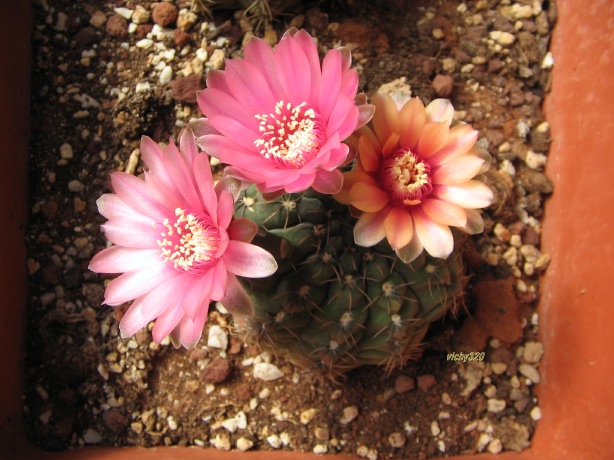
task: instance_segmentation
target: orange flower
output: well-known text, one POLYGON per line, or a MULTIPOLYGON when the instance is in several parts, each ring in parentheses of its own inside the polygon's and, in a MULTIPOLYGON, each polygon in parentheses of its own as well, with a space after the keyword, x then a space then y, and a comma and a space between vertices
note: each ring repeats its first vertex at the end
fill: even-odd
POLYGON ((493 198, 492 191, 475 177, 488 170, 490 157, 484 149, 475 145, 479 133, 466 123, 450 127, 454 111, 450 101, 442 99, 433 100, 426 108, 419 98, 411 98, 399 108, 391 96, 377 95, 372 99, 376 109, 371 122, 354 133, 348 141, 357 157, 354 170, 344 173, 343 190, 334 196, 340 202, 351 206, 354 214, 359 216, 353 232, 356 244, 367 247, 375 245, 385 237, 403 262, 412 262, 424 249, 434 257, 447 258, 452 251, 454 243, 450 225, 472 234, 483 231, 483 220, 477 209, 491 205, 493 198))

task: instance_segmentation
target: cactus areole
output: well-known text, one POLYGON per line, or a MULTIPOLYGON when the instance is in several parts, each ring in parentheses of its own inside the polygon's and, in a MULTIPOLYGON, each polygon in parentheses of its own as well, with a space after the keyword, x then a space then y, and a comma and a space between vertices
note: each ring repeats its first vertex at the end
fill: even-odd
POLYGON ((463 290, 464 271, 459 251, 455 250, 448 259, 432 258, 426 252, 409 264, 403 263, 385 241, 369 248, 357 246, 354 242, 352 230, 355 222, 348 209, 328 196, 309 191, 299 194, 288 194, 267 202, 253 186, 249 186, 239 198, 235 210, 235 217, 247 217, 258 224, 259 230, 254 242, 272 253, 277 259, 279 268, 276 273, 266 278, 242 280, 255 305, 255 316, 238 320, 240 330, 265 348, 284 356, 302 368, 318 370, 335 379, 352 369, 367 364, 385 366, 387 372, 419 356, 423 339, 430 323, 458 307, 463 290))

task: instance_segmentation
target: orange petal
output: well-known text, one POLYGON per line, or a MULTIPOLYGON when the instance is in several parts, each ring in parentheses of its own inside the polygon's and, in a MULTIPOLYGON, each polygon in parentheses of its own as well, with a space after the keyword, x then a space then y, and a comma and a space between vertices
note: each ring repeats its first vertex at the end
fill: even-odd
POLYGON ((403 105, 399 113, 399 122, 400 145, 405 148, 414 149, 417 143, 426 120, 426 115, 425 108, 420 99, 416 97, 411 99, 403 105))
POLYGON ((434 257, 447 258, 453 250, 454 242, 450 228, 446 225, 440 224, 430 219, 421 209, 417 209, 413 215, 416 233, 427 252, 434 257))
POLYGON ((376 212, 382 209, 389 201, 388 195, 378 187, 361 182, 356 182, 350 191, 349 196, 350 204, 363 211, 368 212, 376 212))
POLYGON ((409 244, 414 235, 413 220, 410 214, 406 209, 398 207, 393 207, 388 213, 384 220, 384 226, 387 239, 393 249, 399 249, 409 244))
POLYGON ((398 132, 398 126, 399 112, 393 99, 389 95, 375 94, 372 99, 373 103, 376 107, 375 113, 372 120, 376 135, 382 141, 388 139, 393 132, 398 132))
POLYGON ((430 162, 433 165, 439 165, 447 162, 460 155, 467 153, 474 145, 478 137, 478 131, 474 130, 469 124, 461 124, 450 129, 447 144, 431 157, 430 162))
POLYGON ((400 136, 396 133, 392 133, 382 148, 382 154, 383 158, 387 158, 399 149, 399 142, 400 136))
POLYGON ((358 145, 358 157, 362 167, 366 171, 371 172, 375 172, 379 170, 381 157, 380 147, 379 143, 375 144, 373 142, 368 136, 364 135, 359 138, 358 145))
POLYGON ((350 200, 349 195, 351 189, 354 184, 358 182, 363 182, 374 186, 378 184, 371 176, 366 173, 361 171, 355 170, 343 173, 343 185, 341 191, 332 196, 339 202, 346 205, 350 204, 350 200))
POLYGON ((418 143, 417 150, 421 158, 427 158, 431 156, 447 144, 449 137, 449 128, 445 124, 438 122, 427 122, 424 126, 419 138, 418 143))
POLYGON ((463 208, 455 204, 435 198, 428 198, 422 201, 422 210, 433 220, 441 224, 454 226, 462 228, 467 224, 467 214, 463 208))
POLYGON ((449 162, 438 167, 430 174, 434 183, 451 185, 463 183, 474 178, 481 170, 484 163, 484 159, 477 156, 468 154, 456 157, 449 162))

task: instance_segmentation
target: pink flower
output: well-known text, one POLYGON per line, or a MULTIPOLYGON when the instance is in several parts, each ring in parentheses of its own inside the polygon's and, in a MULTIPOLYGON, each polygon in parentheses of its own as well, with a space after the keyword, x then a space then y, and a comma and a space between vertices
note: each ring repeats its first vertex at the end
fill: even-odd
POLYGON ((144 180, 123 172, 111 173, 114 194, 105 194, 97 202, 100 213, 109 220, 103 226, 106 236, 114 245, 95 255, 88 268, 98 273, 123 273, 108 284, 105 293, 105 304, 117 305, 134 300, 122 318, 119 325, 122 337, 130 336, 156 319, 152 332, 155 341, 160 342, 170 334, 176 346, 193 347, 200 339, 207 316, 210 301, 221 301, 232 314, 251 314, 254 308, 236 276, 265 277, 276 271, 277 265, 271 253, 249 243, 258 231, 256 225, 248 219, 233 219, 234 201, 239 190, 238 180, 223 178, 214 189, 208 155, 198 153, 193 133, 187 128, 181 137, 179 150, 172 141, 163 150, 150 138, 144 136, 141 142, 141 154, 148 169, 144 180))
POLYGON ((351 56, 348 47, 329 51, 320 65, 317 47, 312 37, 304 30, 289 29, 274 50, 262 39, 252 38, 245 47, 243 60, 227 59, 224 71, 211 70, 208 75, 207 88, 197 94, 198 104, 206 117, 192 124, 200 148, 227 165, 226 173, 239 179, 256 184, 261 192, 299 192, 311 187, 322 193, 335 193, 341 189, 342 175, 337 168, 347 160, 348 148, 342 141, 371 118, 374 108, 367 103, 364 95, 357 96, 358 80, 357 72, 351 69, 351 56))
POLYGON ((348 141, 357 153, 357 161, 353 171, 344 173, 343 190, 334 197, 342 203, 351 205, 360 216, 354 228, 355 242, 359 245, 369 247, 386 238, 401 260, 409 262, 416 258, 424 249, 434 257, 447 258, 453 249, 454 242, 450 226, 455 226, 471 234, 483 231, 483 221, 477 209, 491 205, 493 198, 492 191, 475 177, 488 169, 490 157, 485 150, 475 145, 479 133, 465 123, 450 128, 454 110, 449 101, 441 99, 434 100, 426 108, 418 98, 409 99, 400 109, 390 96, 376 95, 373 99, 376 110, 371 123, 357 131, 348 141))

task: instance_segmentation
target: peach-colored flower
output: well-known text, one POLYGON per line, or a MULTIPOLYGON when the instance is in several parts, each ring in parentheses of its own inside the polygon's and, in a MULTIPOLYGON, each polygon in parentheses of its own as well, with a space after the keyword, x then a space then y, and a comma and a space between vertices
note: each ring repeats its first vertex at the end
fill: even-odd
POLYGON ((301 192, 311 187, 322 193, 336 193, 341 189, 342 175, 337 168, 346 162, 349 147, 342 141, 367 122, 373 114, 373 107, 367 103, 364 95, 357 95, 358 75, 351 67, 351 52, 345 47, 328 51, 321 65, 315 40, 304 30, 289 29, 274 49, 261 39, 253 37, 245 46, 243 59, 228 59, 224 71, 213 70, 208 73, 207 88, 197 94, 198 105, 206 117, 192 123, 200 148, 227 165, 226 174, 257 185, 259 190, 266 193, 301 192))
POLYGON ((275 272, 278 266, 272 255, 263 249, 250 243, 257 231, 257 225, 245 218, 233 219, 234 202, 241 186, 236 179, 223 178, 214 189, 208 155, 198 153, 193 133, 187 128, 181 137, 179 150, 172 141, 163 150, 150 138, 144 137, 141 142, 141 153, 147 168, 144 180, 123 172, 111 173, 111 180, 115 193, 104 194, 97 202, 100 213, 109 220, 102 226, 106 236, 114 245, 93 256, 89 269, 99 273, 123 273, 108 284, 105 293, 105 304, 117 305, 134 300, 122 318, 119 325, 122 337, 131 336, 155 319, 152 336, 157 343, 170 335, 175 346, 193 347, 200 339, 207 316, 210 300, 221 301, 228 310, 239 315, 253 313, 253 305, 236 276, 265 277, 275 272))
POLYGON ((425 108, 419 98, 412 98, 399 107, 391 97, 377 94, 372 100, 377 110, 370 124, 361 128, 348 140, 357 156, 354 170, 345 173, 342 191, 334 197, 342 203, 350 205, 359 217, 354 229, 355 242, 359 245, 369 247, 386 238, 401 260, 408 262, 414 259, 424 250, 435 257, 446 258, 452 252, 454 243, 450 225, 472 234, 483 230, 483 221, 477 209, 488 206, 493 200, 492 191, 475 177, 488 169, 490 157, 485 150, 475 145, 479 133, 466 123, 450 127, 454 111, 450 102, 442 99, 434 100, 425 108))

